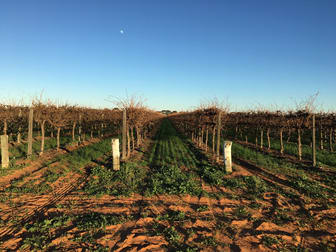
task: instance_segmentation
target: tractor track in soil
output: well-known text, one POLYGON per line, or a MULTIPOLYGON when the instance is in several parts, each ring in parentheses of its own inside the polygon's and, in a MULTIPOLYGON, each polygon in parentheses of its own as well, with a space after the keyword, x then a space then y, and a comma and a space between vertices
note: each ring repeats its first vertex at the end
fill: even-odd
POLYGON ((76 174, 78 176, 73 176, 74 178, 65 185, 50 193, 49 195, 45 196, 47 198, 46 203, 43 199, 35 203, 36 207, 35 207, 25 214, 25 216, 19 220, 14 224, 8 226, 0 230, 0 241, 3 242, 14 237, 15 234, 21 230, 23 225, 28 222, 32 220, 40 214, 59 201, 76 188, 86 181, 89 175, 87 174, 83 176, 76 174), (38 203, 43 202, 40 204, 38 203))

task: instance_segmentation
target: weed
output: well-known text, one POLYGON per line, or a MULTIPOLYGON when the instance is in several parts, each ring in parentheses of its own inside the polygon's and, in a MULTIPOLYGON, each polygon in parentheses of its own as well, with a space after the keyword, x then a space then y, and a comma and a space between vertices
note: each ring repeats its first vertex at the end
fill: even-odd
POLYGON ((163 166, 161 167, 157 167, 153 175, 149 178, 148 189, 149 194, 185 194, 200 195, 203 189, 198 185, 190 174, 186 174, 181 171, 177 166, 163 166))
POLYGON ((237 219, 244 219, 249 218, 251 217, 251 213, 247 210, 247 208, 243 206, 240 206, 233 211, 233 215, 236 216, 237 219))
POLYGON ((27 236, 23 239, 23 243, 22 248, 29 248, 34 250, 36 249, 40 250, 44 250, 49 246, 50 242, 53 238, 53 235, 52 230, 63 226, 68 223, 71 219, 70 217, 65 215, 60 215, 62 216, 57 216, 51 219, 45 219, 41 221, 35 222, 31 224, 25 224, 25 226, 24 226, 27 231, 27 236))
POLYGON ((207 247, 216 247, 218 246, 218 242, 214 237, 210 236, 204 237, 206 236, 202 236, 200 241, 202 245, 203 245, 207 247))
POLYGON ((165 215, 161 215, 156 218, 159 220, 166 220, 174 222, 177 221, 184 221, 186 219, 186 215, 185 212, 181 211, 179 211, 169 210, 165 215))
POLYGON ((275 211, 274 218, 273 222, 278 225, 283 225, 287 223, 291 222, 295 219, 287 213, 289 212, 283 209, 276 209, 275 211))
POLYGON ((266 246, 271 248, 272 247, 274 246, 272 245, 276 245, 280 244, 280 242, 278 238, 276 237, 265 235, 263 237, 262 235, 261 243, 266 246))
POLYGON ((91 212, 89 213, 88 213, 76 216, 74 223, 76 223, 76 225, 80 230, 99 229, 105 229, 107 225, 108 226, 112 225, 121 224, 132 218, 130 216, 127 218, 123 216, 118 216, 110 214, 103 214, 95 212, 91 212))
POLYGON ((196 210, 198 212, 202 212, 210 210, 209 209, 208 205, 203 205, 199 206, 196 210))

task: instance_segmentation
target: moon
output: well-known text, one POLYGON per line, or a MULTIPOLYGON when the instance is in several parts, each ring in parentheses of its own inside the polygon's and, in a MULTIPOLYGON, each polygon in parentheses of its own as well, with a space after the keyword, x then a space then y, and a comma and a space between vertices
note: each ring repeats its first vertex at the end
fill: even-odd
POLYGON ((121 29, 120 32, 122 34, 124 34, 124 30, 121 29))

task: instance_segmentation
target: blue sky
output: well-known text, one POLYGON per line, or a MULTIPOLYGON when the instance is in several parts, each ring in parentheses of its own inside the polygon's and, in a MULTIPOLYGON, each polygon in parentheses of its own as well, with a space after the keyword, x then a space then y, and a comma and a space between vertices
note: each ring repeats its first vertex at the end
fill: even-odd
POLYGON ((125 97, 126 93, 144 96, 150 108, 179 110, 192 108, 202 101, 213 97, 228 100, 234 110, 260 105, 292 106, 295 100, 299 101, 319 91, 318 102, 326 109, 336 109, 336 0, 284 0, 280 1, 266 0, 204 1, 196 0, 143 1, 73 0, 0 0, 0 100, 28 99, 44 90, 45 97, 95 107, 113 106, 105 100, 110 96, 125 97))

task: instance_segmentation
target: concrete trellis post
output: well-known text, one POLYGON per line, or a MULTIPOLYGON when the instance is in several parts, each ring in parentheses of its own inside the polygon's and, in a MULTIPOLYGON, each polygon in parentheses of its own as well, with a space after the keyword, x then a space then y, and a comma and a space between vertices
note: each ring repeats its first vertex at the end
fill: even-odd
POLYGON ((231 173, 232 171, 232 158, 231 153, 232 141, 224 141, 224 160, 225 170, 227 173, 231 173))
POLYGON ((119 170, 120 168, 120 156, 119 143, 119 139, 117 138, 113 138, 112 141, 112 149, 113 165, 113 170, 119 170))
POLYGON ((1 160, 2 168, 8 168, 9 164, 9 160, 8 147, 8 135, 1 135, 1 160))

